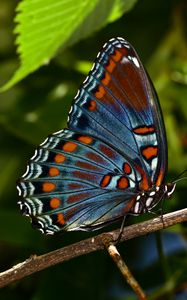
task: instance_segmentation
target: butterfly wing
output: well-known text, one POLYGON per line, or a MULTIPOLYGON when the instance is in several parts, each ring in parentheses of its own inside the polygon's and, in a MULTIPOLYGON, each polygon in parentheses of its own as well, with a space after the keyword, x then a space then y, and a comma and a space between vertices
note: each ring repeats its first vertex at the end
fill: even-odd
POLYGON ((98 55, 93 67, 76 96, 70 112, 68 125, 70 129, 86 134, 94 136, 102 140, 120 150, 125 157, 136 162, 138 170, 142 173, 142 189, 146 190, 153 185, 160 185, 164 179, 167 166, 167 145, 164 124, 156 93, 152 84, 146 73, 138 56, 134 49, 127 41, 122 38, 114 38, 104 45, 103 49, 98 55))
POLYGON ((138 181, 133 167, 125 159, 122 155, 106 144, 90 136, 85 136, 69 130, 64 130, 50 136, 45 142, 40 145, 31 159, 26 172, 22 177, 17 186, 21 196, 25 198, 19 202, 23 214, 31 217, 32 224, 43 232, 49 234, 61 230, 93 230, 123 216, 126 211, 130 211, 134 204, 138 181))
POLYGON ((167 165, 167 149, 164 126, 156 94, 152 85, 134 49, 128 42, 121 38, 117 38, 109 41, 100 52, 92 69, 75 98, 69 116, 68 125, 69 129, 51 135, 44 143, 40 145, 31 159, 26 172, 18 183, 19 194, 25 199, 19 202, 23 214, 30 216, 33 224, 43 232, 49 234, 61 230, 92 230, 103 226, 129 213, 141 213, 139 193, 148 190, 154 186, 160 186, 164 179, 167 165))

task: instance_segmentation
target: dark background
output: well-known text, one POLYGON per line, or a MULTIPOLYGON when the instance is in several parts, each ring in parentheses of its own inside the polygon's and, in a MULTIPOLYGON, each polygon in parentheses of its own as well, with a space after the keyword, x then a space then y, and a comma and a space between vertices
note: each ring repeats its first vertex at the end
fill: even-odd
MULTIPOLYGON (((87 67, 95 58, 102 45, 111 37, 122 36, 133 44, 153 81, 159 96, 166 127, 168 140, 169 162, 168 181, 173 180, 187 167, 187 133, 186 129, 187 115, 187 12, 186 1, 157 1, 143 0, 138 2, 132 10, 117 21, 109 25, 62 52, 60 49, 49 65, 43 67, 6 92, 0 95, 0 270, 4 271, 19 262, 23 261, 32 254, 42 254, 90 236, 88 233, 66 233, 59 237, 46 237, 31 228, 28 219, 22 217, 17 206, 18 196, 16 188, 16 181, 25 171, 27 161, 33 154, 35 147, 45 139, 47 135, 66 126, 67 115, 73 98, 81 82, 85 79, 87 67)), ((0 290, 0 299, 20 299, 45 300, 57 298, 64 299, 137 299, 130 290, 106 252, 101 251, 84 256, 40 272, 0 290)), ((187 257, 186 224, 181 224, 163 231, 161 236, 165 253, 165 258, 161 260, 157 253, 156 235, 150 235, 122 243, 119 247, 121 253, 144 289, 152 295, 152 299, 187 299, 187 257)), ((15 37, 12 33, 14 26, 13 20, 15 13, 16 1, 8 0, 0 0, 0 80, 1 86, 11 77, 18 64, 14 42, 15 37)), ((164 211, 172 211, 186 207, 186 180, 178 183, 176 191, 172 199, 165 202, 164 211)), ((137 218, 131 217, 128 222, 130 224, 152 216, 143 216, 137 218)))

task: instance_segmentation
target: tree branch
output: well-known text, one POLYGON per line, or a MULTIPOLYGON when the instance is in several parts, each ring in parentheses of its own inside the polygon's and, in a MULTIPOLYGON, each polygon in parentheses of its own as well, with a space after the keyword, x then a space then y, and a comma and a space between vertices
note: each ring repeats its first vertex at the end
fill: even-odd
POLYGON ((136 295, 139 300, 148 300, 148 299, 145 293, 140 285, 133 275, 125 262, 118 251, 115 245, 111 244, 108 245, 108 242, 106 242, 105 246, 110 256, 113 260, 117 266, 121 273, 123 277, 129 285, 132 288, 136 295))
MULTIPOLYGON (((103 241, 106 237, 112 241, 114 241, 118 238, 119 234, 119 229, 106 233, 103 233, 95 237, 89 238, 85 240, 79 242, 56 250, 40 256, 34 255, 27 259, 25 261, 14 266, 10 269, 4 272, 0 273, 0 287, 3 287, 9 284, 25 277, 39 271, 47 268, 54 265, 91 252, 99 250, 104 249, 104 245, 103 241)), ((143 222, 129 226, 125 227, 121 238, 120 242, 127 240, 153 232, 158 230, 163 229, 163 221, 164 223, 164 228, 180 223, 187 221, 187 208, 181 210, 170 213, 163 216, 163 220, 159 217, 143 222)))

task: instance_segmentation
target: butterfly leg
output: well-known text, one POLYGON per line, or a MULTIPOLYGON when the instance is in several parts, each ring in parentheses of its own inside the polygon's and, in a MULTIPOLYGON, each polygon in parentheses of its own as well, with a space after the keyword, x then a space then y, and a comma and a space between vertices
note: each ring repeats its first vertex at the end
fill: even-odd
POLYGON ((121 224, 118 237, 114 240, 114 244, 118 244, 120 242, 123 232, 123 230, 125 226, 126 217, 128 216, 124 216, 121 224))
POLYGON ((164 219, 163 217, 164 213, 164 208, 163 210, 164 202, 164 197, 162 197, 160 201, 161 201, 161 205, 159 209, 156 211, 160 212, 159 216, 160 216, 163 226, 163 230, 165 228, 164 219))

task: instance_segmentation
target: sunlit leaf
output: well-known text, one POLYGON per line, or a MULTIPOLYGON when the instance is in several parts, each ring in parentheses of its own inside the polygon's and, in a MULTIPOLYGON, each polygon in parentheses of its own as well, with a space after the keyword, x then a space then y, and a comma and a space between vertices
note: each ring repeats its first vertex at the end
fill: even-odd
POLYGON ((8 83, 6 83, 2 90, 6 90, 42 65, 47 64, 54 55, 60 46, 64 48, 88 35, 108 22, 114 21, 133 6, 136 0, 128 0, 124 1, 120 0, 92 0, 94 1, 86 0, 56 0, 55 2, 52 0, 24 0, 17 6, 17 15, 15 19, 17 25, 14 32, 17 34, 16 44, 21 63, 19 68, 15 73, 8 83))

